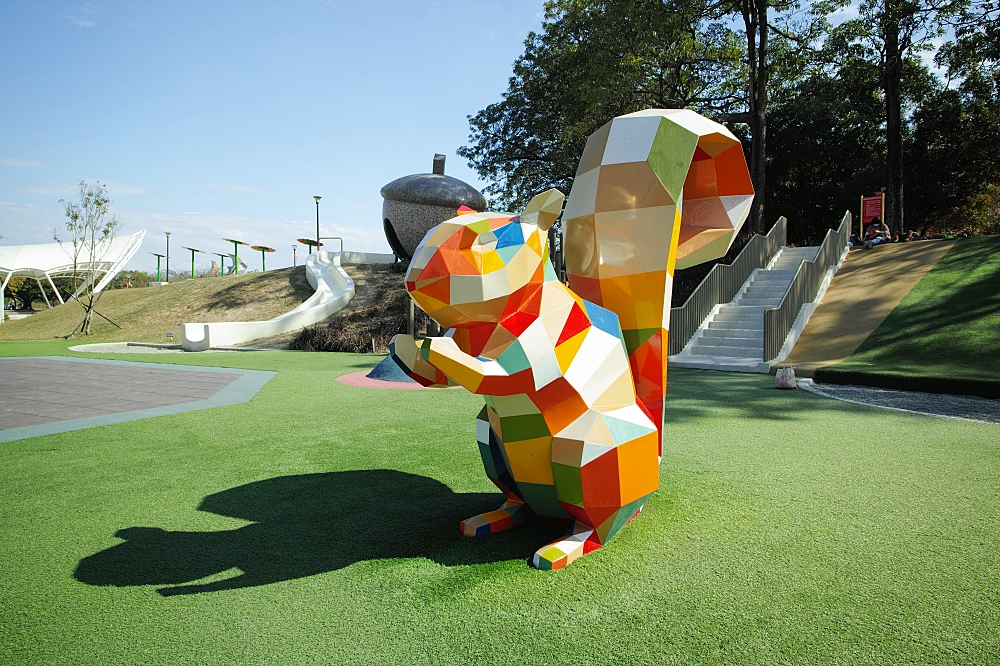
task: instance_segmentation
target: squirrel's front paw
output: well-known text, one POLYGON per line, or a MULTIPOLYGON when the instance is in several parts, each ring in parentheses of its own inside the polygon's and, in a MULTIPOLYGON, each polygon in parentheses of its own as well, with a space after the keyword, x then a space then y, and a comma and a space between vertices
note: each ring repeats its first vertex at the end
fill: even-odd
POLYGON ((449 385, 449 380, 444 374, 425 359, 426 354, 421 354, 421 348, 411 336, 404 334, 397 334, 391 341, 389 347, 392 358, 406 374, 419 383, 425 386, 438 386, 443 387, 449 385))

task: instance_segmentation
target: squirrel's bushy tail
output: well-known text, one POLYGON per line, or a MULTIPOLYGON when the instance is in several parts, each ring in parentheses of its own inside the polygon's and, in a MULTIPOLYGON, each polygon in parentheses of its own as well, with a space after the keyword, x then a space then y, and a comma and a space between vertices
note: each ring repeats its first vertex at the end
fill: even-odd
POLYGON ((638 398, 660 429, 662 446, 663 403, 666 391, 669 315, 674 271, 724 256, 749 212, 754 194, 741 143, 725 127, 688 110, 652 109, 618 117, 602 127, 588 139, 563 217, 566 268, 571 288, 580 296, 615 312, 619 317, 638 398))

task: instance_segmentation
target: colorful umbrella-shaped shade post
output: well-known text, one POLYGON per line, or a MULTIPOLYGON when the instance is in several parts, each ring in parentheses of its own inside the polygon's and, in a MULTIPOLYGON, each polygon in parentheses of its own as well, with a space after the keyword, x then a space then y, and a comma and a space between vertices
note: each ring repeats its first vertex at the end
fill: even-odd
POLYGON ((260 245, 251 246, 253 250, 260 251, 262 256, 262 271, 266 273, 266 266, 265 259, 266 253, 272 253, 276 251, 276 249, 265 246, 260 245))
POLYGON ((191 251, 191 278, 195 278, 195 253, 205 253, 198 249, 182 246, 181 245, 182 249, 191 251))
POLYGON ((238 274, 239 259, 238 256, 238 245, 244 245, 249 246, 249 244, 239 240, 226 238, 223 238, 224 241, 234 243, 234 274, 238 274))
POLYGON ((312 239, 299 238, 297 241, 305 245, 309 246, 309 251, 312 252, 314 247, 318 244, 320 247, 324 244, 320 242, 318 243, 316 240, 312 239))
POLYGON ((165 255, 156 253, 149 253, 157 257, 157 282, 161 282, 161 259, 165 257, 165 255))

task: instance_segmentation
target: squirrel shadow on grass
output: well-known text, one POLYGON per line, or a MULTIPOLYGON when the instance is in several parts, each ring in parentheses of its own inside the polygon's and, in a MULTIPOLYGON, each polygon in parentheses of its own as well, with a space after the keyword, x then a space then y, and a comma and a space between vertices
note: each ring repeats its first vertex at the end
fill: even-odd
POLYGON ((158 594, 169 596, 252 587, 326 573, 366 560, 423 557, 448 566, 479 564, 526 559, 552 534, 537 521, 500 538, 473 539, 460 535, 459 522, 464 518, 496 507, 500 493, 457 493, 432 478, 389 470, 360 470, 277 477, 232 488, 203 498, 199 510, 254 522, 236 529, 205 532, 168 531, 153 527, 129 527, 114 534, 125 542, 81 559, 73 578, 89 585, 117 587, 159 585, 158 594), (235 568, 242 572, 219 580, 198 581, 228 573, 235 568))

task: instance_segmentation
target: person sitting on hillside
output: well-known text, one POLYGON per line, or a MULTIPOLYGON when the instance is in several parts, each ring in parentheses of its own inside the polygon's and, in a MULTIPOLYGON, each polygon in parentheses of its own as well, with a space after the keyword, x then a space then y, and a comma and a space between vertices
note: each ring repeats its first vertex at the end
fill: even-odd
POLYGON ((874 217, 865 234, 865 248, 870 249, 877 245, 885 243, 891 242, 891 233, 889 227, 877 217, 874 217))

